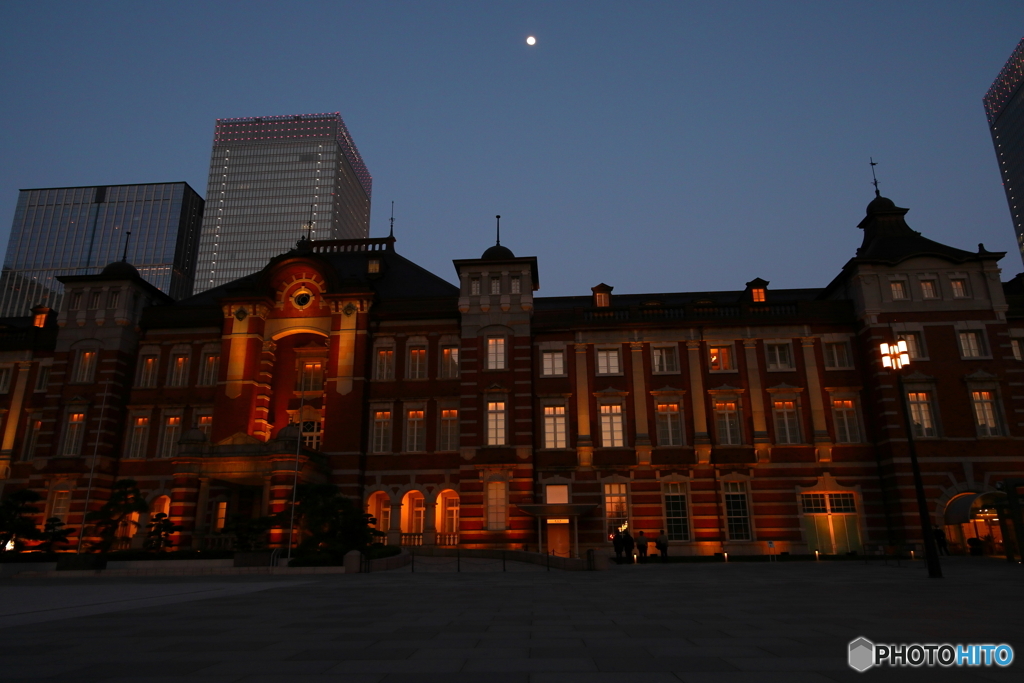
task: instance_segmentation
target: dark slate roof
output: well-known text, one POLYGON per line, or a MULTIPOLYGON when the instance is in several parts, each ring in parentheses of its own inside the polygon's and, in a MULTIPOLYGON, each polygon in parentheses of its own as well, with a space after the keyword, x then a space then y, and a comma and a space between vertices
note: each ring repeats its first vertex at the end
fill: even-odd
MULTIPOLYGON (((715 304, 733 304, 739 302, 746 294, 745 290, 725 291, 623 294, 611 294, 611 307, 680 306, 707 302, 715 304)), ((545 311, 593 307, 593 295, 581 296, 553 297, 537 297, 534 301, 534 308, 539 311, 545 311)), ((767 297, 769 303, 776 302, 809 301, 816 299, 822 290, 818 288, 811 289, 768 289, 767 297)))

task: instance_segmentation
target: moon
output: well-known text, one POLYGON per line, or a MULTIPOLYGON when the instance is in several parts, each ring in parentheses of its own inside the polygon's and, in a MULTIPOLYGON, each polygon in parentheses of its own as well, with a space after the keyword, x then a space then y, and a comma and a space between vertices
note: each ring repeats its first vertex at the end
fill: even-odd
POLYGON ((537 40, 534 36, 530 35, 532 36, 527 37, 526 42, 528 45, 532 46, 536 44, 537 40))

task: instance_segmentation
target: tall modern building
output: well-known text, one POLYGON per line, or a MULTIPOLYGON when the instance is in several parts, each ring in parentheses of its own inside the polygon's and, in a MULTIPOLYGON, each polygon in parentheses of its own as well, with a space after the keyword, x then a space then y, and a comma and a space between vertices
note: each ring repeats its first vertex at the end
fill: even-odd
POLYGON ((1022 260, 1024 260, 1024 86, 1024 39, 1016 48, 983 99, 1004 186, 1022 260))
POLYGON ((33 189, 21 189, 0 280, 0 317, 25 316, 37 304, 58 309, 64 290, 57 276, 98 274, 108 263, 124 258, 127 231, 132 231, 126 255, 146 280, 173 298, 183 298, 190 295, 193 289, 198 238, 204 209, 204 201, 186 182, 33 189))
POLYGON ((201 234, 196 294, 260 270, 268 260, 289 250, 303 233, 305 224, 313 221, 312 238, 318 240, 368 238, 372 179, 339 113, 305 115, 220 119, 216 123, 207 194, 209 204, 201 234))

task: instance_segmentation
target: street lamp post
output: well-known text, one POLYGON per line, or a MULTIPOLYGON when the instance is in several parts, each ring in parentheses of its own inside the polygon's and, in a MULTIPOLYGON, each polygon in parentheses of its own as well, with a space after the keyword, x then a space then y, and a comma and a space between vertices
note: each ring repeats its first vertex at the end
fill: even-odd
POLYGON ((909 366, 910 358, 906 340, 900 340, 895 344, 881 343, 880 348, 881 358, 883 367, 892 369, 896 375, 907 435, 908 450, 913 475, 922 535, 930 578, 942 578, 942 574, 935 537, 933 533, 919 465, 917 457, 911 413, 901 371, 905 367, 909 366))

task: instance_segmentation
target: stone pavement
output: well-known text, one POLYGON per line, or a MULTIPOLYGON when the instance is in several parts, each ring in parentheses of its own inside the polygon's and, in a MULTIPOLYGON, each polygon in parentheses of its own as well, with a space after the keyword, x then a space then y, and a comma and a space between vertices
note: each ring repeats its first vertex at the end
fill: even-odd
POLYGON ((923 561, 897 567, 855 562, 690 564, 625 566, 602 572, 562 572, 522 565, 501 573, 499 563, 464 566, 462 574, 418 563, 417 571, 283 578, 265 577, 4 580, 0 586, 0 681, 207 682, 331 681, 341 683, 464 682, 501 683, 617 683, 642 682, 741 683, 863 681, 1022 681, 1024 672, 1024 567, 986 558, 944 558, 945 580, 927 580, 923 561), (859 635, 876 642, 1009 642, 1018 655, 1010 669, 873 669, 861 675, 846 666, 846 644, 859 635))

